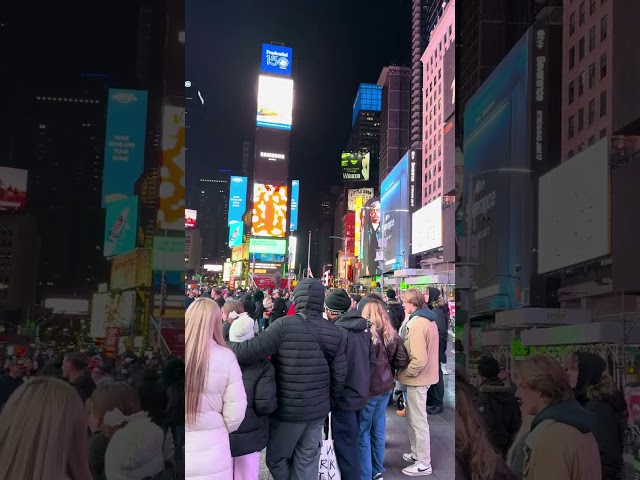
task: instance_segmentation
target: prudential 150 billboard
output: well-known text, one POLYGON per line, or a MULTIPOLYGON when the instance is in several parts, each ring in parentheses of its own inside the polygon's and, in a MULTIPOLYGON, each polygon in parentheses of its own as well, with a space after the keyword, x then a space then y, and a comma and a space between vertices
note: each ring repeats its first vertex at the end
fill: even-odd
POLYGON ((147 92, 138 90, 109 89, 108 94, 107 121, 105 139, 102 203, 103 207, 110 201, 127 198, 133 195, 135 183, 143 171, 147 108, 147 92))
POLYGON ((267 44, 263 44, 262 47, 261 71, 264 73, 291 76, 292 48, 282 46, 267 44))

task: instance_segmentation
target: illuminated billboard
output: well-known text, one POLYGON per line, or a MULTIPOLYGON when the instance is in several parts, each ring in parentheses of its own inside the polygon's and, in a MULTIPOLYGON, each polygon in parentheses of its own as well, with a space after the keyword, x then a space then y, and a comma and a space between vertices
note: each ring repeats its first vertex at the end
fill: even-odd
POLYGON ((185 209, 185 228, 187 229, 191 229, 196 228, 197 215, 197 211, 195 210, 189 209, 185 209))
POLYGON ((255 145, 254 174, 254 181, 278 185, 286 185, 288 182, 289 160, 290 132, 286 131, 267 128, 256 128, 255 145))
POLYGON ((255 183, 253 195, 252 232, 252 236, 269 237, 285 237, 287 225, 287 212, 288 194, 286 186, 277 186, 255 183))
POLYGON ((291 197, 290 220, 290 231, 293 232, 297 230, 298 222, 298 213, 299 191, 299 180, 292 180, 291 197))
POLYGON ((176 272, 180 272, 185 270, 185 240, 184 236, 178 237, 155 236, 153 240, 152 261, 153 270, 160 271, 162 270, 176 272))
POLYGON ((379 197, 373 197, 363 205, 360 215, 360 223, 361 227, 359 257, 361 261, 360 276, 367 277, 374 276, 380 272, 377 266, 377 253, 381 247, 381 238, 382 232, 380 226, 380 215, 381 213, 379 197))
POLYGON ((293 48, 276 45, 268 44, 263 44, 262 46, 261 67, 262 73, 275 74, 289 76, 291 75, 292 49, 293 48))
POLYGON ((162 166, 160 170, 159 205, 157 224, 158 229, 177 230, 184 230, 185 182, 185 110, 184 106, 173 105, 168 102, 164 105, 163 118, 162 147, 162 166))
POLYGON ((443 246, 443 220, 442 197, 438 197, 417 211, 412 214, 412 237, 411 254, 420 254, 443 246))
POLYGON ((0 167, 0 211, 21 211, 25 209, 26 203, 27 180, 28 174, 27 170, 5 167, 0 167))
POLYGON ((341 156, 341 168, 343 180, 346 182, 365 182, 369 181, 370 175, 370 152, 343 152, 341 156))
POLYGON ((261 75, 259 78, 257 114, 257 126, 262 127, 286 130, 291 130, 292 122, 293 96, 293 80, 286 78, 280 78, 261 75))
POLYGON ((357 208, 356 203, 358 196, 361 200, 361 206, 374 196, 374 188, 361 188, 359 189, 349 189, 347 196, 347 209, 351 211, 356 211, 357 208))
POLYGON ((108 93, 107 116, 105 139, 102 197, 102 207, 106 206, 107 202, 133 196, 135 185, 143 170, 147 112, 147 100, 148 96, 146 91, 134 90, 110 89, 108 93))
POLYGON ((111 257, 129 252, 135 249, 136 245, 138 217, 138 196, 133 196, 128 198, 112 201, 106 205, 104 244, 104 257, 111 257))
POLYGON ((233 248, 242 244, 244 232, 244 224, 243 217, 247 207, 246 203, 247 199, 247 187, 248 181, 247 177, 235 176, 230 176, 230 187, 228 213, 228 223, 229 231, 228 244, 229 248, 233 248))
POLYGON ((252 262, 250 265, 250 269, 253 274, 262 275, 274 275, 278 272, 282 272, 283 268, 283 264, 281 263, 252 262))
POLYGON ((250 238, 249 249, 250 254, 256 253, 275 254, 285 254, 287 250, 287 243, 285 239, 266 239, 250 238))

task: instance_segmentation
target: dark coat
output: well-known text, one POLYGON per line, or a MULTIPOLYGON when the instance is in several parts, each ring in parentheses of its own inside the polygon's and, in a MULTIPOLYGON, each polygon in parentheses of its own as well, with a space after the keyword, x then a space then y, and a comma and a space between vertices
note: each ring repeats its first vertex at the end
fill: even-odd
POLYGON ((297 312, 302 312, 326 345, 330 359, 329 366, 317 340, 301 316, 286 316, 279 319, 260 335, 246 342, 230 344, 230 348, 234 351, 240 364, 253 364, 271 357, 276 371, 276 377, 278 405, 274 415, 283 422, 304 423, 325 418, 330 412, 331 403, 336 401, 342 395, 346 374, 345 348, 346 340, 340 329, 322 317, 324 301, 324 288, 318 279, 303 279, 296 287, 294 299, 297 312))
POLYGON ((222 310, 222 308, 226 302, 223 296, 221 296, 214 300, 219 306, 222 310))
POLYGON ((370 395, 372 397, 378 396, 391 391, 395 383, 394 376, 395 371, 402 368, 406 368, 409 362, 408 354, 399 335, 396 334, 393 341, 385 347, 382 335, 378 332, 378 341, 373 345, 376 355, 376 366, 371 376, 370 395))
POLYGON ((237 457, 260 451, 266 448, 269 436, 269 415, 275 411, 277 406, 275 371, 273 365, 266 360, 252 365, 241 365, 242 376, 247 398, 247 410, 243 421, 239 428, 229 436, 230 440, 232 456, 237 457))
POLYGON ((371 338, 371 334, 366 321, 357 310, 351 310, 334 319, 334 324, 340 328, 346 339, 345 355, 347 364, 346 380, 342 394, 336 402, 335 407, 345 411, 359 411, 367 404, 370 392, 370 382, 371 376, 376 366, 376 355, 371 338))
POLYGON ((5 403, 7 402, 10 397, 24 382, 21 377, 15 378, 8 375, 4 375, 0 377, 0 409, 4 408, 5 403))
POLYGON ((273 322, 279 318, 284 317, 287 313, 287 308, 286 301, 282 297, 278 297, 273 300, 273 305, 272 312, 270 318, 270 323, 273 322))
POLYGON ((255 306, 253 318, 256 320, 261 320, 263 317, 264 311, 263 300, 259 300, 255 302, 255 306))
POLYGON ((481 416, 487 428, 488 435, 491 442, 496 449, 504 455, 507 451, 520 428, 521 422, 520 410, 516 399, 511 390, 510 386, 503 383, 498 377, 485 380, 478 390, 476 402, 481 416))
POLYGON ((402 305, 398 300, 390 299, 387 303, 387 312, 390 318, 391 323, 395 330, 398 331, 405 318, 405 314, 404 309, 402 305))
POLYGON ((448 338, 448 324, 444 310, 440 307, 435 307, 431 309, 436 315, 436 324, 438 329, 439 343, 439 363, 447 363, 446 354, 448 338))
POLYGON ((82 399, 83 403, 91 396, 96 387, 95 383, 89 374, 86 373, 69 383, 76 389, 80 395, 82 399))

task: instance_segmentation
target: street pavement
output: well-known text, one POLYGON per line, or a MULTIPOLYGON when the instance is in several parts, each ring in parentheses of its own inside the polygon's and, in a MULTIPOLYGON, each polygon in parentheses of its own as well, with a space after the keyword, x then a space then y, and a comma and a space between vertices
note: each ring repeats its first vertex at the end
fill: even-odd
MULTIPOLYGON (((445 408, 443 413, 438 415, 429 415, 429 420, 431 443, 431 451, 433 474, 425 478, 437 480, 453 480, 455 476, 455 415, 454 406, 455 392, 454 357, 453 353, 448 353, 448 369, 450 374, 444 376, 445 382, 445 408)), ((402 469, 409 465, 402 457, 403 453, 410 452, 410 444, 407 429, 406 419, 397 415, 395 406, 391 406, 387 409, 386 442, 386 449, 384 465, 385 469, 384 480, 409 479, 402 473, 402 469)), ((263 452, 259 480, 270 480, 271 478, 265 464, 265 452, 263 452)), ((452 352, 450 347, 447 352, 452 352)))

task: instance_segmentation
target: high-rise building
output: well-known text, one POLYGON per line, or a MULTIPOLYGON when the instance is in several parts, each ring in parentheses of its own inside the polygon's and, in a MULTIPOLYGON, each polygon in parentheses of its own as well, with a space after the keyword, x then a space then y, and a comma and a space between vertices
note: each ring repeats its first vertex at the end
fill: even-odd
POLYGON ((382 100, 380 118, 379 165, 379 178, 378 185, 389 173, 410 147, 409 138, 410 129, 411 89, 411 69, 407 67, 389 66, 383 68, 377 84, 382 87, 382 100))
POLYGON ((202 237, 198 228, 193 229, 187 229, 185 232, 185 263, 187 272, 191 271, 195 271, 200 268, 201 264, 202 244, 202 237))
POLYGON ((382 88, 380 85, 368 84, 360 84, 353 106, 352 128, 346 150, 356 152, 366 151, 370 153, 370 179, 368 183, 372 186, 377 187, 379 172, 380 119, 382 104, 382 88))
POLYGON ((200 178, 199 184, 198 227, 202 236, 202 263, 222 264, 225 259, 229 257, 230 253, 228 246, 228 231, 227 224, 231 171, 219 171, 216 175, 206 178, 200 178))
POLYGON ((243 141, 242 165, 242 175, 250 178, 250 174, 252 171, 252 159, 251 142, 247 141, 243 141))
MULTIPOLYGON (((316 227, 312 231, 312 244, 310 261, 312 272, 317 276, 322 274, 324 265, 333 265, 332 253, 333 245, 333 239, 329 238, 333 235, 334 223, 335 202, 333 201, 334 195, 327 192, 321 194, 318 209, 318 219, 316 223, 316 227)), ((302 234, 301 239, 300 248, 303 248, 305 238, 302 234)))
POLYGON ((455 160, 455 148, 446 151, 444 146, 445 126, 449 119, 447 113, 451 110, 446 103, 451 103, 451 86, 444 83, 447 76, 447 67, 451 70, 453 65, 446 65, 445 58, 451 63, 452 59, 447 53, 455 44, 455 0, 451 0, 446 6, 437 24, 431 34, 431 39, 421 58, 423 69, 423 114, 422 157, 423 161, 422 170, 423 179, 422 206, 449 192, 444 190, 445 184, 453 184, 454 180, 455 160), (445 180, 444 175, 446 171, 451 178, 445 180), (446 161, 450 164, 452 168, 447 168, 446 161))

